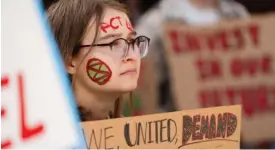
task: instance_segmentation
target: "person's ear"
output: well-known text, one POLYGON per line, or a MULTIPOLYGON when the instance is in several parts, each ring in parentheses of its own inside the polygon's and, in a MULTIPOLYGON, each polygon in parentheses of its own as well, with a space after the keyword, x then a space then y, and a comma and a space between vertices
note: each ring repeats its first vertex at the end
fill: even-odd
POLYGON ((77 69, 77 64, 76 66, 77 63, 76 58, 70 57, 67 59, 65 66, 66 64, 66 69, 69 74, 75 74, 77 69))

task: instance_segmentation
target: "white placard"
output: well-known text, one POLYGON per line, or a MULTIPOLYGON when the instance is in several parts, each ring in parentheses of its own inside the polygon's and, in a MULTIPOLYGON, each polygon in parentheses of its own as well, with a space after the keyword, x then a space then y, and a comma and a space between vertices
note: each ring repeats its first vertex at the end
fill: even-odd
POLYGON ((1 77, 1 107, 1 148, 80 148, 85 145, 84 138, 78 123, 79 119, 77 115, 76 108, 69 82, 67 82, 65 70, 56 44, 51 33, 42 5, 41 1, 33 0, 2 0, 2 47, 1 51, 2 55, 1 60, 2 64, 1 77))

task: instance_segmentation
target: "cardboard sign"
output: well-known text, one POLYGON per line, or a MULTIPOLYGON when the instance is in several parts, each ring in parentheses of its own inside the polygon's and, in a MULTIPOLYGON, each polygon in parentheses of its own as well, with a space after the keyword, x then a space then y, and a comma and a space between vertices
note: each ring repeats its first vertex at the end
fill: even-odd
POLYGON ((15 1, 5 0, 2 3, 2 47, 1 51, 2 55, 1 60, 2 63, 1 78, 1 147, 10 149, 23 148, 27 149, 32 148, 73 148, 85 146, 84 139, 78 122, 79 120, 76 115, 74 99, 68 83, 66 80, 65 70, 60 56, 46 19, 45 13, 39 1, 27 0, 22 1, 20 0, 15 1))
POLYGON ((240 142, 241 106, 237 105, 235 106, 231 106, 211 108, 175 112, 152 115, 148 115, 137 117, 132 117, 117 119, 113 119, 101 121, 82 122, 82 124, 86 138, 87 147, 91 149, 125 149, 129 148, 133 149, 152 148, 156 149, 161 148, 179 149, 186 148, 190 149, 193 148, 206 148, 210 149, 217 148, 239 148, 240 142))
POLYGON ((263 16, 256 16, 250 19, 222 22, 216 26, 199 28, 186 26, 178 23, 171 23, 166 25, 164 39, 166 46, 167 57, 169 64, 174 97, 179 110, 226 105, 242 104, 243 108, 243 119, 242 136, 244 141, 255 141, 266 140, 275 138, 275 79, 275 30, 274 26, 275 22, 275 14, 271 14, 263 16))

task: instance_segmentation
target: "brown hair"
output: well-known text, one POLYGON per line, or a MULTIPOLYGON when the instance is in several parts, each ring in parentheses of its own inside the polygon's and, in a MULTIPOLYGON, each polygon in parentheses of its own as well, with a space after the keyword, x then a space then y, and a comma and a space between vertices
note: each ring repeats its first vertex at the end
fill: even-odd
POLYGON ((114 0, 60 0, 50 6, 47 11, 49 21, 53 31, 56 40, 60 50, 63 58, 66 63, 68 57, 75 55, 78 51, 75 52, 75 47, 80 44, 83 39, 83 35, 87 30, 88 25, 91 19, 94 18, 94 22, 96 25, 96 31, 98 31, 100 22, 105 7, 109 7, 123 11, 127 13, 127 11, 124 5, 114 0))
MULTIPOLYGON (((59 0, 50 6, 47 11, 48 20, 52 28, 52 31, 56 40, 61 53, 63 59, 66 65, 69 58, 74 56, 78 54, 79 50, 76 46, 81 44, 84 35, 88 29, 88 26, 91 19, 95 21, 92 23, 96 25, 96 34, 92 44, 94 43, 98 33, 99 29, 100 21, 103 15, 104 8, 108 7, 123 11, 127 14, 126 6, 114 0, 59 0)), ((115 112, 114 117, 118 117, 120 98, 116 100, 114 112, 115 112)))

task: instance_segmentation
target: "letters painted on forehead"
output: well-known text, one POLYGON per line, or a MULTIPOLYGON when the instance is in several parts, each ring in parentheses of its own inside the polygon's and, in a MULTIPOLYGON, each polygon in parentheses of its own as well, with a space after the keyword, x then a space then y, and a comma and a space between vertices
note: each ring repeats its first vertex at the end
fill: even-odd
POLYGON ((131 23, 128 18, 126 18, 119 16, 115 16, 113 17, 112 17, 108 20, 106 22, 106 20, 101 23, 100 27, 101 31, 105 32, 103 33, 108 33, 108 31, 112 30, 116 30, 122 27, 126 27, 128 30, 133 31, 133 27, 131 23))

